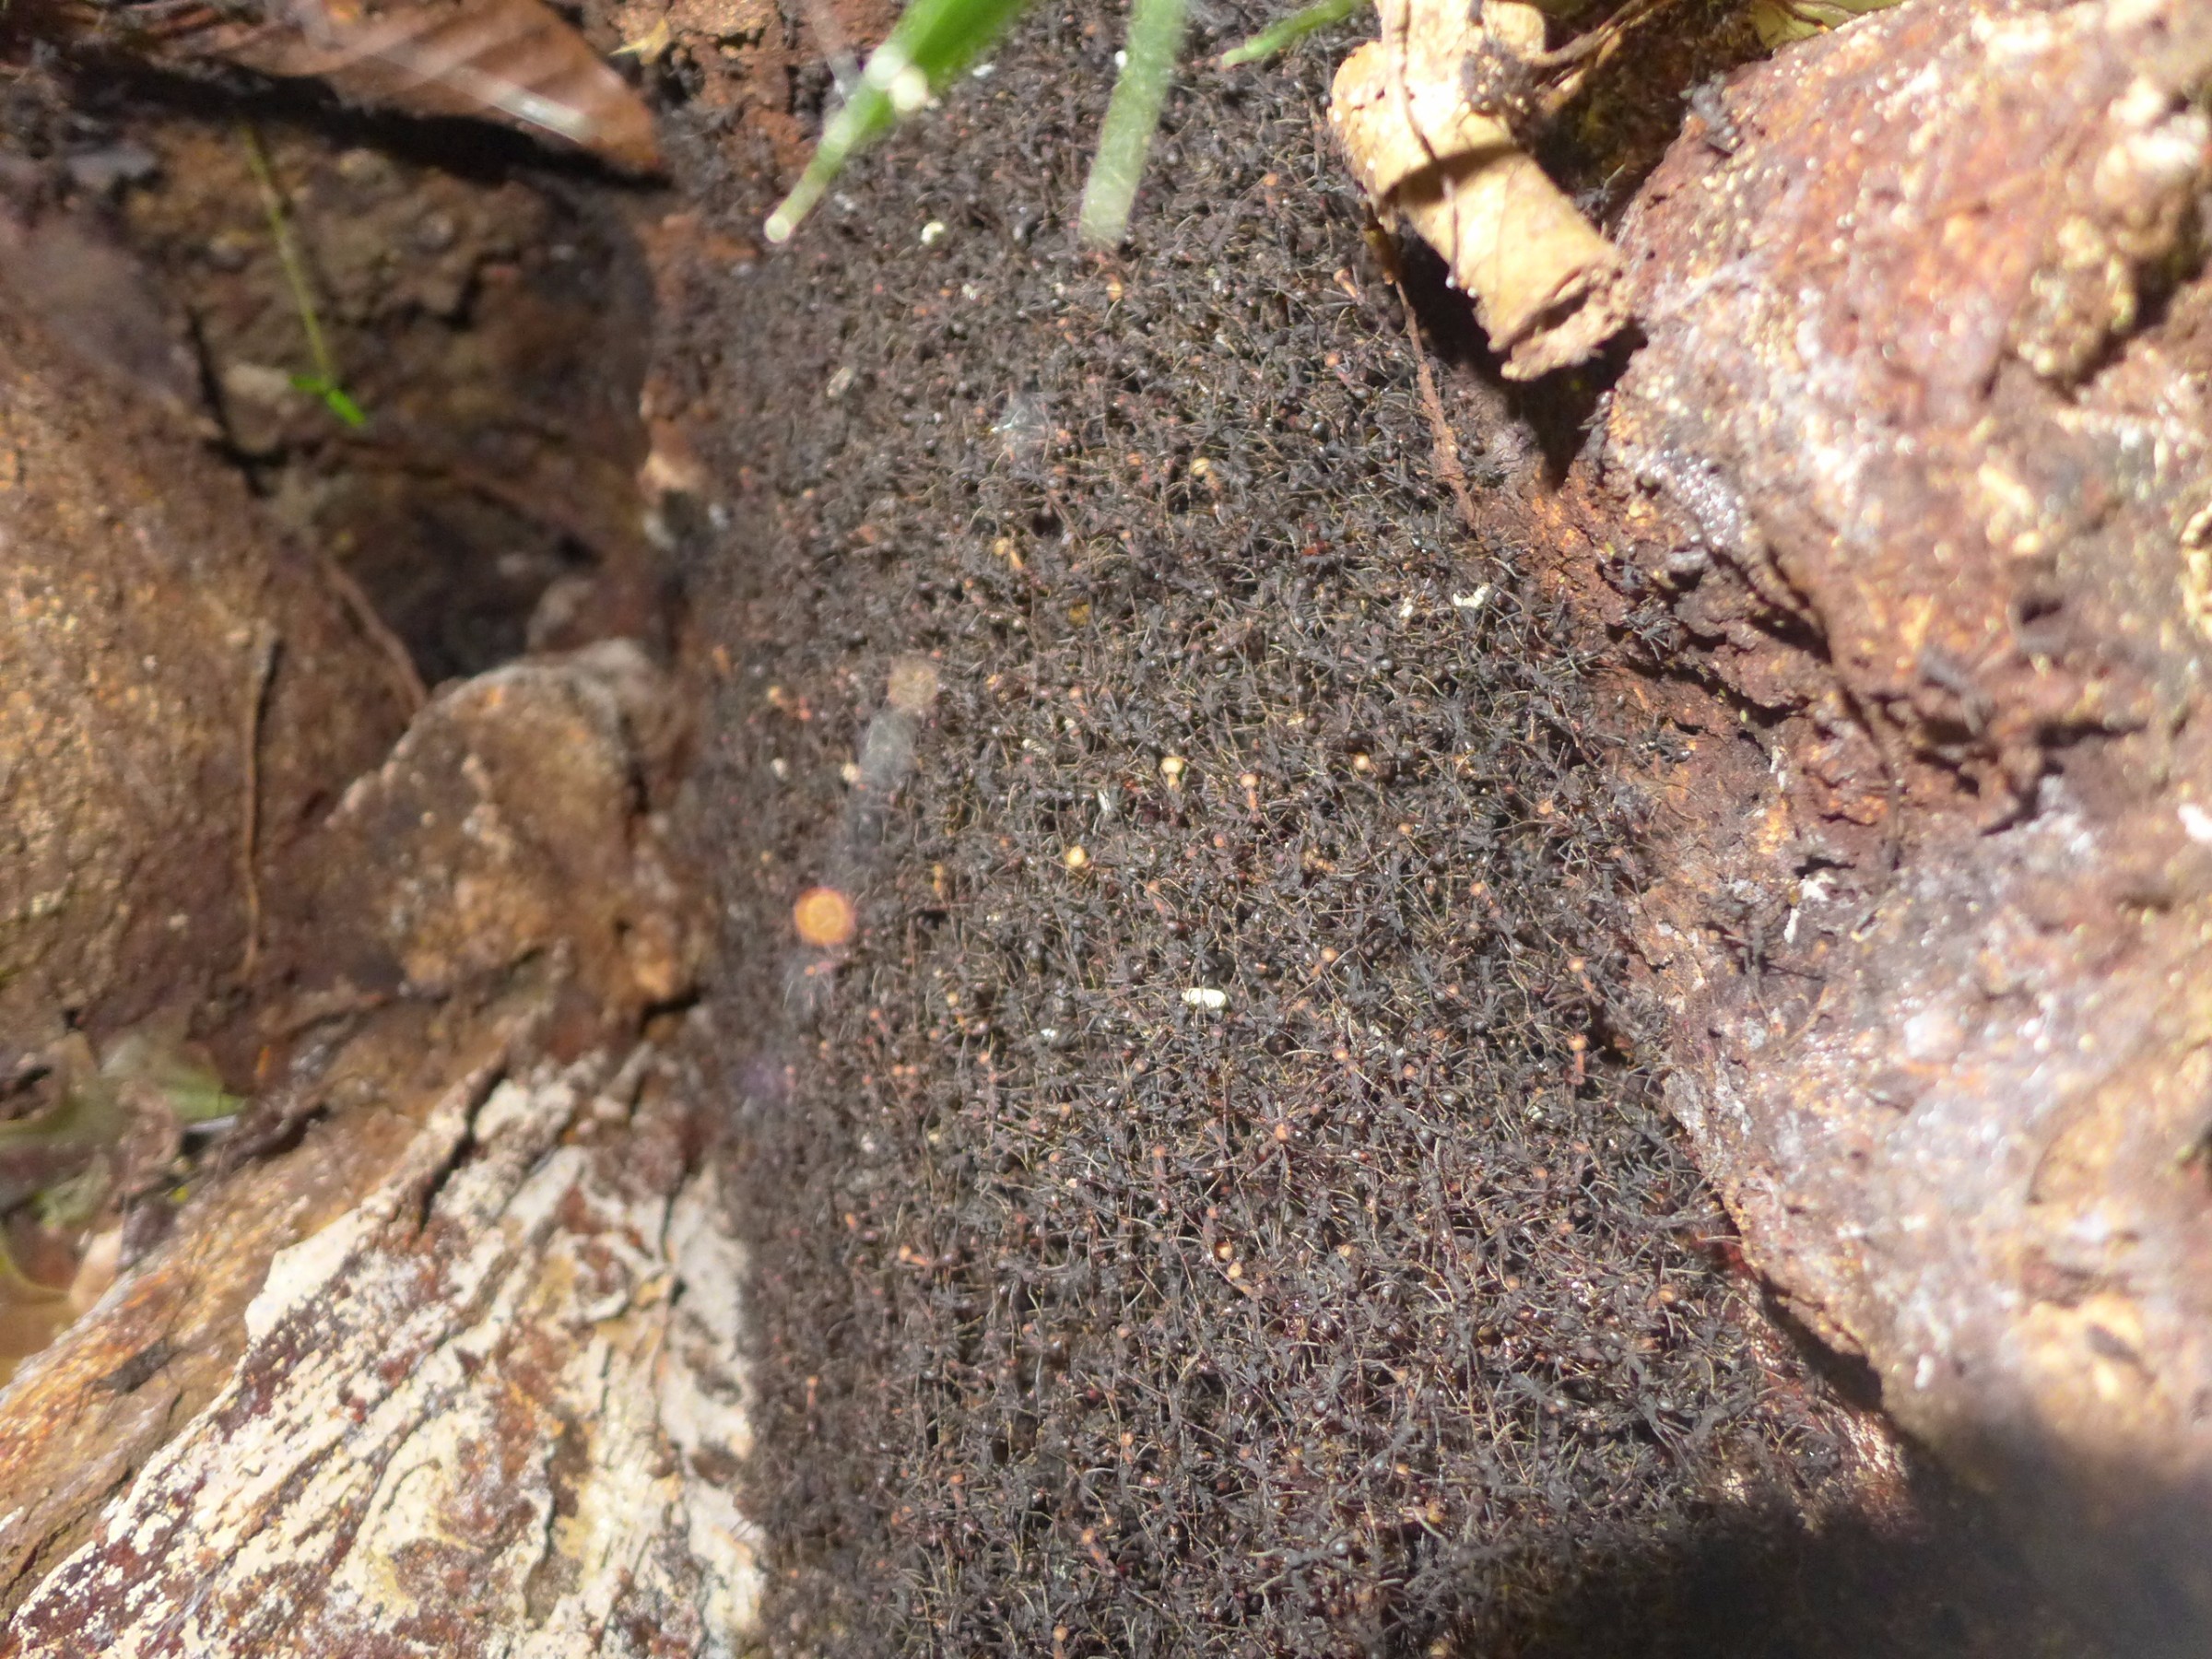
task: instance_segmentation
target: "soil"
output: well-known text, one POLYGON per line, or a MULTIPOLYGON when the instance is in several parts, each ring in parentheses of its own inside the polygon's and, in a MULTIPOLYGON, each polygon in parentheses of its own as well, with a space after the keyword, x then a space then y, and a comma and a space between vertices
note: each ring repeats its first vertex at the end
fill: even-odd
POLYGON ((47 223, 59 218, 135 262, 162 311, 151 325, 187 341, 186 390, 279 524, 347 574, 400 639, 426 685, 479 671, 523 653, 622 635, 665 640, 656 579, 638 526, 636 473, 648 449, 638 400, 652 337, 652 279, 629 222, 643 194, 465 124, 426 127, 335 109, 294 90, 227 98, 199 85, 83 76, 52 91, 69 112, 17 111, 18 140, 42 160, 18 186, 47 223), (309 331, 320 328, 337 385, 362 416, 351 425, 298 382, 317 372, 309 331), (296 253, 313 308, 312 321, 285 269, 283 241, 296 253), (286 220, 281 240, 253 162, 260 150, 286 220))
MULTIPOLYGON (((1324 50, 1237 76, 1195 67, 1173 100, 1124 256, 1078 257, 1069 218, 1110 76, 1118 19, 1082 8, 1039 17, 955 98, 858 169, 790 251, 764 257, 754 235, 819 88, 795 24, 753 18, 743 45, 662 73, 676 190, 665 199, 495 143, 460 147, 284 99, 258 104, 365 430, 294 392, 300 326, 229 112, 200 89, 139 88, 24 117, 46 196, 133 254, 191 336, 221 444, 277 518, 378 606, 421 681, 483 668, 528 645, 640 632, 679 650, 699 690, 699 761, 674 824, 719 904, 724 941, 703 1008, 751 1250, 760 1396, 746 1499, 768 1547, 776 1653, 2095 1653, 2025 1580, 1976 1505, 1891 1438, 1849 1368, 1830 1368, 1769 1305, 1658 1103, 1656 1028, 1619 990, 1649 803, 1630 783, 1699 733, 1636 731, 1594 636, 1524 547, 1470 531, 1445 488, 1403 312, 1324 136, 1324 50), (793 904, 818 885, 850 895, 859 925, 847 943, 794 944, 793 904), (635 521, 629 477, 651 446, 681 605, 635 521), (134 145, 160 165, 114 184, 85 161, 134 145)), ((1477 490, 1514 490, 1574 451, 1596 382, 1511 395, 1465 350, 1444 388, 1477 490)), ((1210 0, 1193 8, 1194 59, 1263 20, 1210 0)), ((1416 262, 1418 304, 1451 346, 1452 302, 1416 262)), ((1619 124, 1639 153, 1673 117, 1619 124)))

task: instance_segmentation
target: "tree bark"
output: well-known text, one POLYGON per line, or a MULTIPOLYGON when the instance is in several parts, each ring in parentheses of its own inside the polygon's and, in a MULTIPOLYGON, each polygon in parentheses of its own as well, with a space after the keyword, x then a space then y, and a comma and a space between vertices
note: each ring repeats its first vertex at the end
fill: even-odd
POLYGON ((2212 165, 2212 128, 2192 100, 2212 73, 2212 13, 2158 1, 1923 0, 1780 54, 1707 103, 1641 194, 1622 235, 1644 336, 1559 489, 1529 497, 1523 515, 1617 637, 1642 647, 1648 677, 1622 680, 1659 841, 1640 940, 1671 1045, 1670 1102, 1745 1230, 1747 1251, 1817 1331, 1871 1365, 1896 1419, 2001 1497, 2040 1560, 2124 1630, 2128 1652, 2200 1651, 2212 1622, 2212 1442, 2201 1406, 2212 1385, 2205 1138, 2211 1123, 2212 736, 2203 700, 2212 618, 2206 382, 2212 330, 2198 213, 2212 165))
POLYGON ((0 1653, 729 1653, 750 1625, 757 1576, 733 1481, 748 1442, 737 1292, 744 1266, 695 1118, 701 1089, 669 1045, 701 950, 696 907, 660 836, 684 724, 667 677, 625 642, 512 665, 442 691, 375 764, 407 713, 388 659, 312 566, 269 545, 234 480, 171 418, 71 372, 34 341, 6 336, 13 470, 0 552, 15 602, 0 618, 11 682, 0 712, 12 829, 27 843, 0 870, 18 925, 0 940, 0 1031, 32 1053, 75 1018, 102 1045, 171 1008, 259 1087, 162 1237, 144 1247, 166 1201, 146 1194, 119 1229, 136 1256, 88 1314, 27 1362, 0 1397, 0 1653))

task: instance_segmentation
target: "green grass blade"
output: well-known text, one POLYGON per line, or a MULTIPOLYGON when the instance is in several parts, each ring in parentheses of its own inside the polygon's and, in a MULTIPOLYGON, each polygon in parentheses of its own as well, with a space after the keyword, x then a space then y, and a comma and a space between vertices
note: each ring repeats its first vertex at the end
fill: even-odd
POLYGON ((340 386, 320 375, 294 374, 289 381, 293 389, 315 397, 333 417, 347 427, 358 429, 367 427, 367 417, 357 402, 340 386))
POLYGON ((257 129, 248 123, 240 125, 251 171, 261 192, 270 231, 314 367, 312 373, 292 376, 294 388, 313 394, 343 423, 358 429, 366 426, 366 415, 340 384, 335 359, 323 331, 305 260, 291 231, 289 213, 272 162, 257 129))
POLYGON ((1109 248, 1119 245, 1125 234, 1134 197, 1180 52, 1186 18, 1185 0, 1134 0, 1124 61, 1112 97, 1083 198, 1079 226, 1081 240, 1091 247, 1109 248))
POLYGON ((1318 0, 1247 39, 1219 57, 1218 63, 1224 69, 1271 58, 1289 49, 1310 35, 1348 18, 1365 7, 1371 0, 1318 0))
POLYGON ((834 181, 851 157, 888 129, 898 119, 915 111, 994 41, 1023 7, 1026 0, 913 0, 881 46, 872 54, 853 92, 830 120, 800 181, 766 220, 765 233, 771 243, 786 241, 834 181))

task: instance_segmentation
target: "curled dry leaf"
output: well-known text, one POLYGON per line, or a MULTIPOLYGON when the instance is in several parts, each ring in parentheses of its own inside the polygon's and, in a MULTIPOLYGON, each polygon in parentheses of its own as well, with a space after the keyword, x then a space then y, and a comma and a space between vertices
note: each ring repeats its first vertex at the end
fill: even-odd
POLYGON ((1899 0, 1755 0, 1747 16, 1761 42, 1770 52, 1795 41, 1808 39, 1850 22, 1854 17, 1893 6, 1899 0))
POLYGON ((1363 46, 1340 66, 1332 89, 1331 125, 1380 216, 1407 224, 1446 259, 1454 280, 1470 294, 1509 379, 1529 379, 1587 360, 1630 320, 1628 297, 1618 253, 1517 145, 1505 117, 1474 108, 1465 93, 1464 66, 1490 60, 1493 46, 1524 60, 1542 51, 1542 16, 1532 6, 1489 0, 1478 23, 1463 0, 1381 0, 1382 39, 1363 46))
POLYGON ((228 63, 272 76, 324 79, 348 100, 419 115, 482 118, 564 140, 629 171, 657 171, 661 162, 649 111, 633 91, 570 24, 538 0, 272 0, 220 9, 180 6, 171 0, 87 7, 96 41, 168 61, 228 63))

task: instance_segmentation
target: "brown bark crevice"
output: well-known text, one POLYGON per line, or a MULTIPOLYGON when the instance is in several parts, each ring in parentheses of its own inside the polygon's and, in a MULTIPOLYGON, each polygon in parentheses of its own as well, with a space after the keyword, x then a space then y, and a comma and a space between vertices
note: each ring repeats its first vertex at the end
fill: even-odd
POLYGON ((1675 728, 1636 735, 1665 874, 1642 897, 1637 934, 1672 1055, 1667 1098, 1745 1230, 1747 1251, 1817 1330, 1873 1365, 1897 1420, 2000 1496, 2039 1559, 2145 1651, 2194 1651, 2212 1618, 2201 1546, 2212 1516, 2205 1137, 2212 1123, 2212 758, 2204 704, 2203 539, 2212 285, 2199 272, 2212 129, 2193 100, 2212 74, 2212 18, 2187 5, 1924 0, 1787 52, 1738 76, 1646 184, 1621 231, 1645 338, 1603 405, 1598 435, 1552 500, 1527 503, 1587 605, 1657 671, 1621 694, 1675 728))

